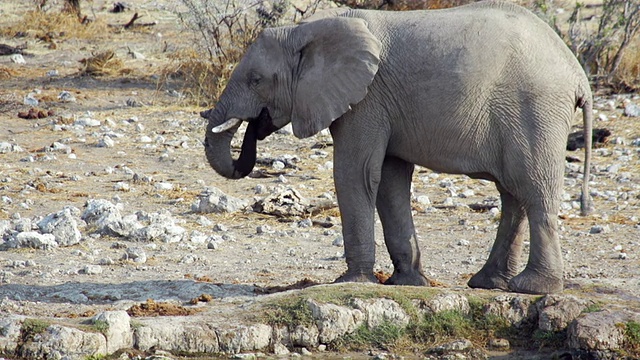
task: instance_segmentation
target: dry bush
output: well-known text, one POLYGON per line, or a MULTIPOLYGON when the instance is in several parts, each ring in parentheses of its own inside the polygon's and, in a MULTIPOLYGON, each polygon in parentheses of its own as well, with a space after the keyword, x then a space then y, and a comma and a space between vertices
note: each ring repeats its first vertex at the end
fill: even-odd
POLYGON ((88 39, 99 38, 107 36, 110 32, 109 26, 103 21, 98 20, 84 23, 74 14, 62 12, 46 12, 35 10, 26 12, 22 21, 15 25, 2 30, 2 34, 8 37, 13 37, 19 34, 26 34, 33 37, 40 38, 46 41, 58 38, 67 38, 88 39))
POLYGON ((0 65, 0 80, 7 80, 12 78, 16 76, 16 72, 10 68, 3 65, 0 65))
POLYGON ((386 10, 396 11, 419 10, 428 9, 438 9, 449 8, 464 5, 479 0, 337 0, 333 2, 352 8, 386 10))
POLYGON ((631 92, 640 89, 640 39, 637 39, 633 46, 629 47, 626 52, 612 82, 612 83, 617 85, 616 90, 619 92, 631 92))
POLYGON ((640 58, 629 49, 633 47, 638 48, 640 41, 637 36, 640 31, 640 2, 636 0, 603 0, 601 4, 587 5, 577 2, 570 16, 568 28, 561 28, 557 22, 556 11, 551 0, 536 0, 533 5, 533 9, 538 15, 549 23, 565 40, 590 76, 594 79, 597 86, 606 87, 616 91, 630 91, 638 88, 637 68, 640 64, 640 58))
POLYGON ((181 86, 181 93, 185 95, 189 102, 202 106, 208 106, 212 105, 211 101, 217 98, 224 88, 233 68, 232 66, 216 66, 214 62, 210 61, 208 57, 204 57, 201 53, 193 49, 189 49, 176 52, 170 56, 170 63, 164 67, 161 75, 160 84, 165 84, 174 79, 180 80, 181 86))
POLYGON ((128 69, 123 69, 123 64, 122 60, 116 57, 115 53, 111 50, 107 50, 96 54, 92 54, 93 56, 89 58, 81 59, 80 62, 84 65, 80 72, 80 75, 96 76, 102 76, 117 75, 127 73, 128 69))
POLYGON ((211 106, 224 88, 233 68, 240 60, 246 49, 255 39, 260 32, 266 27, 290 24, 294 22, 298 16, 310 16, 318 7, 322 0, 311 0, 306 8, 295 8, 286 0, 279 0, 268 2, 256 0, 223 0, 214 2, 207 0, 180 0, 189 10, 181 15, 181 21, 192 37, 193 46, 174 55, 169 65, 165 67, 158 85, 161 89, 171 80, 178 80, 183 94, 187 95, 187 100, 200 106, 211 106))

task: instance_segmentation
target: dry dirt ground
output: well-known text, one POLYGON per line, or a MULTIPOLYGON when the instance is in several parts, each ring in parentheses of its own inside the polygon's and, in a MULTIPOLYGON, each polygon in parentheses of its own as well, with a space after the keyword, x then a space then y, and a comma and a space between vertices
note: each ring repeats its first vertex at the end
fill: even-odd
MULTIPOLYGON (((17 145, 25 151, 0 154, 0 220, 36 219, 71 205, 82 211, 87 199, 103 199, 122 204, 121 213, 169 211, 182 227, 209 235, 226 235, 216 250, 187 239, 177 243, 131 243, 122 239, 94 235, 82 228, 83 241, 77 245, 49 250, 15 249, 0 251, 0 311, 33 315, 78 314, 103 308, 118 308, 148 299, 186 301, 207 292, 217 297, 252 296, 252 286, 288 285, 304 278, 323 283, 331 282, 346 269, 342 247, 333 245, 341 230, 336 207, 308 217, 331 226, 302 227, 298 219, 273 217, 248 211, 231 214, 197 214, 190 207, 205 187, 215 186, 230 195, 250 201, 265 195, 255 193, 256 186, 292 186, 309 199, 333 195, 330 137, 324 134, 302 141, 289 134, 275 134, 258 145, 264 177, 230 181, 218 176, 206 163, 202 146, 205 124, 198 114, 201 109, 158 87, 157 81, 172 51, 189 44, 177 21, 175 5, 169 1, 130 0, 132 10, 117 15, 109 12, 112 2, 96 0, 84 12, 110 24, 126 24, 135 10, 144 16, 142 22, 158 21, 154 27, 107 32, 85 40, 56 35, 54 50, 31 33, 21 38, 0 37, 0 42, 15 45, 27 44, 26 64, 14 64, 7 55, 0 57, 0 68, 8 70, 0 81, 0 141, 17 145), (109 48, 130 72, 100 77, 80 76, 81 60, 109 48), (16 114, 30 109, 23 98, 33 91, 41 109, 55 111, 55 115, 40 119, 21 119, 16 114), (122 261, 123 247, 143 246, 149 259, 144 264, 122 261), (295 168, 275 169, 268 160, 288 155, 296 156, 295 168), (99 121, 99 127, 64 126, 86 117, 99 121), (56 142, 70 146, 71 151, 42 152, 56 142), (63 102, 57 97, 64 90, 75 96, 76 102, 63 102), (105 135, 114 139, 113 147, 98 147, 105 135), (151 182, 134 181, 134 174, 153 177, 151 182), (87 265, 98 265, 103 272, 84 271, 87 265), (133 59, 128 50, 140 52, 145 59, 133 59), (159 183, 173 183, 173 190, 160 189, 159 183), (46 75, 56 69, 59 76, 46 75)), ((604 300, 611 298, 640 302, 640 143, 640 119, 622 116, 623 97, 598 98, 598 115, 605 114, 607 121, 597 120, 595 126, 609 128, 613 140, 594 153, 591 187, 595 191, 593 216, 579 217, 577 208, 563 209, 560 219, 567 291, 589 293, 604 300)), ((497 227, 496 212, 471 210, 467 205, 498 199, 493 184, 418 168, 414 176, 415 218, 425 273, 442 287, 463 288, 470 275, 480 269, 488 255, 497 227), (416 200, 421 196, 428 196, 431 206, 416 200)), ((32 5, 28 2, 3 0, 0 6, 0 28, 20 22, 32 5)), ((580 196, 580 174, 567 170, 565 203, 569 207, 580 196)), ((393 272, 378 226, 376 271, 393 272)), ((582 150, 566 154, 583 159, 582 150)), ((640 98, 627 97, 640 106, 640 98)))

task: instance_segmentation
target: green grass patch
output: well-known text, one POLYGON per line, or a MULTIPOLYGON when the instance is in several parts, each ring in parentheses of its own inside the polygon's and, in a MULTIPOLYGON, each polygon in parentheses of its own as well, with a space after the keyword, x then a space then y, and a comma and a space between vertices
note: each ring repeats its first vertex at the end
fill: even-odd
POLYGON ((398 344, 407 334, 408 330, 398 326, 389 322, 385 322, 374 328, 370 328, 365 324, 362 325, 354 332, 334 341, 329 348, 335 351, 342 351, 346 350, 355 351, 363 351, 373 347, 384 350, 392 350, 396 349, 398 344))
POLYGON ((33 319, 29 318, 24 320, 22 324, 21 331, 21 339, 23 343, 25 343, 33 340, 36 335, 44 333, 51 323, 43 320, 37 319, 33 319))
POLYGON ((602 311, 602 304, 598 302, 595 302, 590 304, 581 312, 584 313, 590 313, 602 311))
POLYGON ((101 320, 94 320, 92 324, 93 329, 105 335, 106 335, 107 332, 109 328, 109 324, 107 321, 101 320))
POLYGON ((294 297, 290 299, 283 299, 276 303, 271 303, 267 304, 263 316, 263 320, 270 325, 279 326, 286 326, 290 328, 294 328, 299 325, 308 326, 314 324, 312 313, 305 299, 297 297, 294 297))
POLYGON ((625 347, 627 351, 636 356, 640 356, 640 323, 635 321, 631 321, 625 324, 625 347))

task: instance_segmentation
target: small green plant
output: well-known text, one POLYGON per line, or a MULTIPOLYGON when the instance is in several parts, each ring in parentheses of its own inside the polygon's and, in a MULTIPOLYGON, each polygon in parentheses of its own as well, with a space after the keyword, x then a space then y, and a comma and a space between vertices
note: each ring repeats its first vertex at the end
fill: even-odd
POLYGON ((625 343, 627 351, 631 352, 636 355, 640 355, 640 323, 635 321, 631 321, 625 324, 625 343))
POLYGON ((36 335, 44 333, 51 324, 46 321, 38 319, 33 319, 29 318, 24 320, 22 324, 21 331, 21 337, 23 343, 33 340, 36 335))
POLYGON ((598 312, 602 310, 602 304, 597 302, 596 303, 592 303, 587 306, 582 312, 585 313, 589 313, 598 312))
POLYGON ((533 338, 539 345, 541 347, 561 348, 567 339, 567 335, 566 330, 557 332, 553 331, 549 331, 537 329, 533 334, 533 338))
POLYGON ((392 350, 396 345, 406 334, 405 329, 389 322, 385 322, 374 328, 370 328, 365 324, 361 325, 356 331, 343 337, 338 339, 331 344, 330 349, 339 350, 348 349, 354 351, 360 351, 368 349, 372 347, 385 350, 392 350))
POLYGON ((85 358, 85 360, 104 360, 109 358, 106 355, 102 354, 93 354, 95 355, 90 355, 85 358))
POLYGON ((473 325, 472 318, 468 315, 456 310, 449 310, 438 313, 425 315, 421 321, 409 325, 408 332, 413 340, 417 342, 423 342, 434 343, 439 341, 444 338, 456 338, 467 337, 473 330, 473 325))
POLYGON ((310 309, 306 301, 300 297, 290 302, 280 302, 267 305, 267 308, 264 315, 266 322, 271 325, 282 326, 286 326, 290 328, 294 328, 299 325, 303 325, 308 326, 313 324, 314 320, 310 309))
POLYGON ((94 329, 99 332, 106 335, 107 332, 109 328, 109 324, 107 321, 101 320, 94 320, 92 324, 93 329, 94 329))

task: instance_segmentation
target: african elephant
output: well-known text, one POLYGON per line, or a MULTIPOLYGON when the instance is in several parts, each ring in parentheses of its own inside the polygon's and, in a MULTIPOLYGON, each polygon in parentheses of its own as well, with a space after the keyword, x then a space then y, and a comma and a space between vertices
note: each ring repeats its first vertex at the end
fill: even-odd
MULTIPOLYGON (((347 270, 337 281, 375 281, 374 210, 378 211, 383 226, 385 242, 395 269, 388 284, 425 285, 429 283, 422 270, 412 215, 410 188, 415 164, 440 172, 466 175, 495 182, 501 198, 502 214, 494 244, 485 266, 467 282, 473 288, 496 288, 525 293, 551 293, 563 290, 563 263, 558 236, 557 218, 563 182, 566 140, 577 108, 583 109, 585 139, 590 142, 592 125, 592 95, 587 77, 576 59, 552 29, 527 10, 513 4, 489 1, 445 10, 392 12, 344 9, 317 16, 299 25, 266 29, 252 44, 234 71, 215 108, 201 113, 208 121, 204 143, 207 160, 219 175, 233 179, 247 176, 255 164, 256 142, 291 122, 295 137, 307 138, 328 127, 334 142, 334 180, 342 222, 347 270), (240 156, 233 160, 229 143, 243 120, 248 122, 240 156), (523 271, 518 264, 528 223, 530 244, 529 259, 523 271)), ((582 182, 582 213, 589 211, 588 181, 582 182)), ((585 145, 584 180, 589 178, 590 143, 585 145)))

